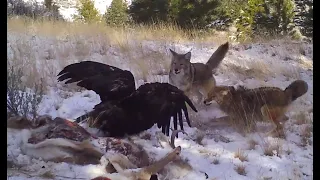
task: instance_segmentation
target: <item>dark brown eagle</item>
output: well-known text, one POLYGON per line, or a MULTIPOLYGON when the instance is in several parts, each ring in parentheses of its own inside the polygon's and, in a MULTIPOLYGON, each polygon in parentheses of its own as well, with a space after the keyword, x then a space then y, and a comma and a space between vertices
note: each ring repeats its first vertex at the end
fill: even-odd
POLYGON ((84 61, 77 63, 71 64, 65 67, 58 75, 58 81, 63 81, 68 79, 65 84, 76 82, 78 86, 95 91, 100 97, 101 103, 97 104, 92 111, 82 116, 78 117, 76 121, 80 122, 84 117, 92 120, 91 126, 97 127, 108 136, 119 137, 126 135, 131 135, 139 133, 150 128, 155 124, 161 129, 164 134, 169 135, 171 117, 172 117, 175 131, 179 120, 180 129, 183 129, 183 122, 182 111, 187 122, 191 128, 188 112, 186 105, 187 103, 196 113, 197 110, 189 98, 178 88, 167 83, 147 83, 136 89, 134 76, 130 71, 124 70, 108 65, 97 62, 89 61, 84 61))

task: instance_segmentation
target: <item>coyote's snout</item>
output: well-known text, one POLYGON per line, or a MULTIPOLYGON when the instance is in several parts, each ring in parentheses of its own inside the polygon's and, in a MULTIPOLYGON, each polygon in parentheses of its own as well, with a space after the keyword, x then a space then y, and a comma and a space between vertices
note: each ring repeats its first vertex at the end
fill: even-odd
POLYGON ((171 64, 169 75, 169 83, 177 87, 185 92, 189 96, 192 91, 197 95, 199 104, 203 98, 203 96, 207 96, 207 93, 216 86, 216 81, 212 74, 212 70, 218 67, 220 63, 224 58, 229 48, 229 43, 227 42, 218 47, 218 48, 212 55, 206 64, 200 63, 190 63, 191 57, 191 52, 187 52, 186 54, 179 54, 174 51, 170 49, 172 55, 172 59, 171 64))
POLYGON ((174 69, 175 74, 179 74, 180 72, 180 70, 178 69, 174 69))

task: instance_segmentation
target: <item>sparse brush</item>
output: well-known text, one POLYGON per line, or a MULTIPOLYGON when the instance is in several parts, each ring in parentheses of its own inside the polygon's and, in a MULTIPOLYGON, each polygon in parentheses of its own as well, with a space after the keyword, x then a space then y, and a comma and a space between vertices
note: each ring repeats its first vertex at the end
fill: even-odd
POLYGON ((248 149, 250 150, 254 150, 256 145, 258 145, 258 142, 256 140, 252 139, 251 138, 248 142, 248 147, 249 145, 248 149))
POLYGON ((235 154, 234 153, 234 158, 238 158, 241 162, 248 161, 248 155, 243 152, 244 151, 240 149, 239 148, 235 154))
POLYGON ((279 66, 275 66, 274 65, 275 71, 280 73, 284 76, 288 78, 299 79, 303 78, 301 76, 300 70, 301 72, 301 67, 297 66, 298 67, 284 65, 280 65, 279 66))
POLYGON ((33 87, 33 92, 27 91, 29 90, 23 83, 21 79, 23 76, 23 71, 22 67, 16 66, 11 66, 7 71, 7 108, 9 112, 17 116, 30 117, 31 115, 31 119, 33 119, 37 117, 37 110, 40 102, 41 102, 43 94, 43 90, 42 81, 38 83, 38 82, 35 83, 33 87))
POLYGON ((269 156, 274 156, 272 155, 280 156, 280 154, 282 150, 282 144, 279 142, 274 143, 266 142, 266 143, 262 145, 264 155, 269 156))
POLYGON ((243 165, 236 165, 235 167, 235 171, 240 175, 246 176, 247 172, 246 171, 246 167, 243 165))
POLYGON ((309 124, 311 121, 309 117, 308 117, 306 113, 302 112, 300 112, 294 116, 294 120, 295 118, 294 124, 299 125, 305 124, 309 124))
POLYGON ((311 144, 311 142, 310 138, 312 134, 313 130, 313 129, 312 125, 307 125, 303 127, 300 134, 301 138, 301 146, 305 147, 306 146, 311 144))

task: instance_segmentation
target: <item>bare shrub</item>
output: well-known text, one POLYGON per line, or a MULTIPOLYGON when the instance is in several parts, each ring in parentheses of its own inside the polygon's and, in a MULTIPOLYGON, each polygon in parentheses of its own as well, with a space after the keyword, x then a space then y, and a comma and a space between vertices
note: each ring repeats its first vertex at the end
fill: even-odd
POLYGON ((18 66, 12 66, 7 69, 7 110, 14 115, 19 116, 27 117, 31 117, 31 119, 33 119, 37 117, 37 110, 40 102, 41 102, 43 95, 43 90, 42 81, 38 82, 35 82, 33 88, 33 92, 24 85, 22 81, 23 75, 23 68, 18 66))

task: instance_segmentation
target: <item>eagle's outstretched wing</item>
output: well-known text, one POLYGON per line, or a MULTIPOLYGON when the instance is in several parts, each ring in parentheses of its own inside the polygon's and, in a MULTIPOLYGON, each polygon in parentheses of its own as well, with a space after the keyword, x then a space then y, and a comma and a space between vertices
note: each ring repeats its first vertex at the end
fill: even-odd
POLYGON ((102 103, 108 100, 120 100, 128 96, 135 91, 135 83, 133 75, 130 71, 123 70, 116 67, 97 62, 89 61, 82 61, 82 62, 71 64, 65 67, 58 75, 58 81, 62 81, 68 79, 65 84, 76 82, 78 86, 86 88, 86 89, 95 91, 100 96, 102 103))
POLYGON ((191 127, 186 103, 197 113, 197 110, 188 97, 180 90, 178 88, 167 83, 148 83, 141 86, 132 94, 123 100, 118 104, 111 105, 106 102, 104 107, 103 105, 98 107, 91 113, 92 117, 91 118, 95 120, 96 127, 110 136, 123 136, 126 134, 130 135, 139 133, 150 128, 155 124, 157 124, 158 128, 162 128, 162 132, 167 135, 169 135, 170 121, 173 116, 173 121, 174 129, 177 129, 178 123, 179 122, 180 127, 183 131, 183 112, 189 126, 191 127))

